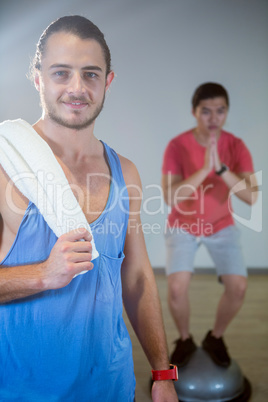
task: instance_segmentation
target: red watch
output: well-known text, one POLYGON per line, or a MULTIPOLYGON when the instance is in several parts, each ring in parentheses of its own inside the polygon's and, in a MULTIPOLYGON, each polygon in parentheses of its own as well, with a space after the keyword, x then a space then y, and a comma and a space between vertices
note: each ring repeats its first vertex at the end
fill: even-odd
POLYGON ((152 379, 153 381, 170 380, 177 381, 178 379, 178 371, 177 366, 170 364, 170 369, 168 370, 152 370, 152 379))

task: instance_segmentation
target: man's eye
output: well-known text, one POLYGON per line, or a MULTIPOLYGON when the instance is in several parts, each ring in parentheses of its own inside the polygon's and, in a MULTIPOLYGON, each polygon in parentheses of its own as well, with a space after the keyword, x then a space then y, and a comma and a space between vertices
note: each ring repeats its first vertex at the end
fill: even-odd
POLYGON ((68 74, 67 73, 66 71, 57 71, 56 73, 55 71, 55 76, 61 78, 66 78, 68 74))
POLYGON ((85 77, 90 79, 98 77, 97 76, 97 74, 92 72, 86 72, 85 75, 85 77))

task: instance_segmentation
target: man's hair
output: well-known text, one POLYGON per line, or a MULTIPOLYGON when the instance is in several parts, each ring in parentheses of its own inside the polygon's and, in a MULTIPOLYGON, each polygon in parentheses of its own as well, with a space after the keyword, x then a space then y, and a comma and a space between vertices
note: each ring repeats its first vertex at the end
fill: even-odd
POLYGON ((42 56, 45 54, 47 41, 52 34, 59 32, 63 32, 70 33, 77 36, 81 39, 92 39, 98 42, 102 49, 104 56, 106 64, 106 76, 111 70, 111 56, 109 48, 105 40, 104 35, 99 29, 96 25, 86 18, 78 15, 73 15, 71 16, 65 16, 58 19, 54 21, 45 29, 40 38, 36 46, 36 52, 30 67, 31 70, 29 75, 33 80, 35 70, 41 70, 42 62, 42 56))
POLYGON ((229 107, 229 97, 227 92, 225 88, 221 85, 217 83, 209 82, 201 85, 196 89, 193 95, 192 100, 192 106, 194 111, 199 104, 201 100, 212 99, 217 97, 221 97, 225 98, 227 106, 229 107))

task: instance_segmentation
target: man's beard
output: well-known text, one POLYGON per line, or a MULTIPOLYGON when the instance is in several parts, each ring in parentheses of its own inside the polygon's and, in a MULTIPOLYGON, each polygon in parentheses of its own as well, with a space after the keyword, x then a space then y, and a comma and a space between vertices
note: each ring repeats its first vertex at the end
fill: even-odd
MULTIPOLYGON (((80 123, 77 122, 75 123, 68 122, 68 120, 66 120, 59 115, 52 106, 51 104, 47 103, 44 97, 45 96, 41 96, 41 105, 50 119, 56 123, 64 127, 75 130, 81 130, 86 128, 93 124, 96 119, 102 110, 104 105, 105 97, 105 93, 102 100, 102 102, 97 107, 94 112, 92 116, 80 123)), ((73 102, 81 100, 82 99, 76 98, 72 100, 73 102)), ((73 113, 77 113, 78 115, 79 111, 74 110, 73 113)))

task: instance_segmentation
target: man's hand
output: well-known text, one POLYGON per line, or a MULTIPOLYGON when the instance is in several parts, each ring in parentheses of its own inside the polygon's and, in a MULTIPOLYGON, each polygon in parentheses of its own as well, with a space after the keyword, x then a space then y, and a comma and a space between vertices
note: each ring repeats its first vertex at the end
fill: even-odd
POLYGON ((70 232, 59 237, 52 250, 49 257, 42 265, 42 270, 44 277, 45 288, 50 289, 55 289, 63 287, 70 283, 74 276, 85 270, 90 270, 94 267, 91 262, 92 254, 91 255, 92 250, 91 241, 92 237, 88 231, 84 229, 71 230, 70 232))
POLYGON ((218 148, 217 139, 215 134, 212 134, 210 141, 211 147, 212 156, 213 162, 213 167, 215 171, 219 171, 220 170, 222 166, 219 156, 218 152, 218 148))
POLYGON ((167 381, 154 381, 152 388, 151 395, 152 393, 152 398, 153 402, 178 402, 178 398, 174 385, 173 381, 169 380, 167 381))
POLYGON ((207 146, 206 149, 204 163, 203 169, 209 172, 214 168, 213 148, 211 141, 210 141, 207 146))
POLYGON ((207 146, 205 156, 204 164, 203 168, 208 171, 210 172, 211 170, 218 171, 221 169, 221 163, 218 152, 217 145, 217 141, 216 134, 212 133, 207 146))
POLYGON ((92 237, 88 231, 84 229, 79 229, 70 232, 59 237, 52 250, 49 257, 46 261, 39 263, 1 268, 0 283, 0 303, 4 303, 29 296, 47 290, 60 288, 64 287, 70 283, 74 276, 86 270, 90 270, 94 267, 91 261, 92 256, 91 253, 91 241, 92 237))

